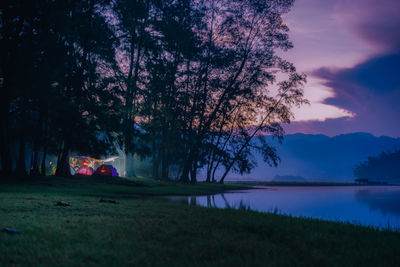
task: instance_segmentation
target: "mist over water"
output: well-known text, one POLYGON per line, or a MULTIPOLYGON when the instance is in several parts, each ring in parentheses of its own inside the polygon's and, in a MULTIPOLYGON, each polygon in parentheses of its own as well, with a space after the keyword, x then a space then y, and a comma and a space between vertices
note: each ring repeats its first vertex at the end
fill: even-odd
POLYGON ((210 207, 243 209, 249 209, 262 212, 271 212, 299 217, 305 217, 316 218, 325 220, 338 221, 377 227, 383 229, 400 230, 400 186, 350 186, 300 187, 291 186, 289 187, 262 187, 250 190, 205 196, 175 197, 168 197, 167 200, 173 202, 179 202, 191 205, 210 207))

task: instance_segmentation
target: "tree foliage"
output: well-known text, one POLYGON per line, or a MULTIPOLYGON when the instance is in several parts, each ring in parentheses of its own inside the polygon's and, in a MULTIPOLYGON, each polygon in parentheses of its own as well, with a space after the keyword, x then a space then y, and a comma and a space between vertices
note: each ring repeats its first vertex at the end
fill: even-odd
POLYGON ((369 157, 366 161, 361 163, 356 166, 354 170, 354 174, 357 178, 362 179, 366 179, 374 181, 400 181, 400 150, 392 152, 382 152, 379 156, 375 157, 369 157))
POLYGON ((6 1, 1 7, 1 58, 0 73, 2 90, 0 147, 2 172, 7 175, 14 171, 25 174, 27 151, 32 152, 29 171, 34 174, 43 173, 44 168, 39 168, 39 154, 43 167, 48 153, 57 155, 57 175, 69 175, 68 157, 71 152, 98 155, 111 153, 118 145, 124 152, 126 176, 135 175, 130 163, 134 156, 150 159, 153 167, 153 177, 157 179, 177 179, 186 183, 196 183, 200 168, 206 170, 206 180, 223 182, 229 172, 248 173, 256 164, 252 152, 261 153, 267 163, 273 166, 280 162, 276 150, 264 141, 255 141, 260 134, 270 134, 282 139, 284 132, 280 124, 289 122, 294 118, 290 108, 307 103, 302 91, 305 75, 297 73, 294 65, 280 57, 277 52, 293 48, 288 35, 289 30, 282 17, 293 6, 293 0, 260 1, 256 0, 173 0, 158 1, 146 0, 34 1, 6 1), (18 158, 16 167, 13 159, 18 158))

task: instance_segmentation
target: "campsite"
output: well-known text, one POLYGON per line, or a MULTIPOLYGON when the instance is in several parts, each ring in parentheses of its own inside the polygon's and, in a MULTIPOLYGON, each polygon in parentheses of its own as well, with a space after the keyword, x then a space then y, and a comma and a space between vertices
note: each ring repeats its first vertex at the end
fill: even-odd
MULTIPOLYGON (((119 161, 117 156, 112 157, 108 159, 97 159, 87 156, 78 156, 74 157, 70 157, 69 162, 70 167, 70 171, 72 175, 78 175, 89 176, 94 175, 111 176, 115 177, 120 175, 119 174, 115 167, 111 163, 119 164, 119 161)), ((56 166, 52 166, 50 165, 51 173, 54 175, 56 172, 56 166)))

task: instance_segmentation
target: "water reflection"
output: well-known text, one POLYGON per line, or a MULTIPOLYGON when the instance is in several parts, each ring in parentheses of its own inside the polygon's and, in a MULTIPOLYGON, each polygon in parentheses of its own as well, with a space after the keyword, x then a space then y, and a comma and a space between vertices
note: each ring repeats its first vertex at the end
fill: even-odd
POLYGON ((357 201, 366 205, 372 210, 378 210, 384 214, 395 214, 400 215, 400 195, 398 190, 394 190, 386 188, 378 188, 376 189, 360 189, 355 192, 355 197, 357 201))
POLYGON ((278 187, 262 188, 237 192, 204 196, 194 196, 184 197, 172 196, 162 200, 170 202, 181 203, 188 205, 209 207, 243 209, 249 209, 264 212, 270 212, 302 217, 307 217, 338 221, 348 222, 382 228, 400 229, 400 187, 396 186, 348 186, 346 187, 278 187))

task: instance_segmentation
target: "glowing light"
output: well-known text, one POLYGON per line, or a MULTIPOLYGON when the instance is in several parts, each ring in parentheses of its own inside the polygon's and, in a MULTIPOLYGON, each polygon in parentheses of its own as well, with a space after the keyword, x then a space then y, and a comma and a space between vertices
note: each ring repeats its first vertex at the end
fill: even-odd
POLYGON ((102 162, 106 162, 115 161, 113 160, 120 158, 118 156, 114 156, 106 159, 103 159, 102 162))

